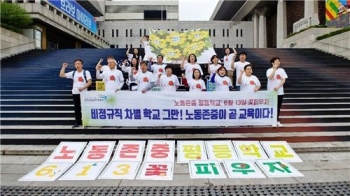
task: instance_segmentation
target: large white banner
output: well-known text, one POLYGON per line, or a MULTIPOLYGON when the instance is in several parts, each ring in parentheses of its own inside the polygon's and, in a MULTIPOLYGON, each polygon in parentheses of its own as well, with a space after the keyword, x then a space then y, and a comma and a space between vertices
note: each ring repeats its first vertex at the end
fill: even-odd
POLYGON ((277 96, 276 92, 270 91, 262 91, 254 93, 238 92, 201 92, 197 93, 183 92, 148 92, 143 94, 140 92, 132 92, 128 91, 116 92, 87 91, 81 94, 81 98, 83 121, 83 126, 183 126, 200 126, 204 127, 213 126, 230 126, 253 125, 271 125, 276 123, 277 119, 277 96))

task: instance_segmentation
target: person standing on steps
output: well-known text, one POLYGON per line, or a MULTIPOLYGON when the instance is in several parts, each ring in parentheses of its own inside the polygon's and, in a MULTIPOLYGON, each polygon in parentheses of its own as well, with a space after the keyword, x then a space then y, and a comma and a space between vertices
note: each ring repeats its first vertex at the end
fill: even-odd
POLYGON ((271 58, 270 63, 273 66, 267 70, 266 75, 268 80, 267 83, 267 90, 270 91, 277 91, 278 96, 277 109, 277 124, 273 124, 272 126, 275 127, 280 126, 278 127, 283 127, 283 126, 280 122, 279 118, 281 106, 283 101, 284 93, 284 88, 283 86, 286 81, 288 77, 286 73, 283 68, 280 68, 280 63, 281 65, 280 58, 278 57, 275 57, 271 58))
POLYGON ((233 53, 230 53, 230 48, 225 48, 225 56, 223 58, 224 67, 226 68, 228 76, 231 80, 232 84, 234 83, 233 76, 234 70, 232 69, 233 65, 234 62, 237 55, 237 51, 233 48, 232 47, 233 53))
POLYGON ((72 90, 74 106, 75 114, 75 123, 72 128, 82 127, 82 117, 81 108, 80 93, 87 91, 88 87, 92 85, 92 80, 90 72, 86 70, 83 70, 83 60, 79 59, 75 59, 77 60, 74 60, 74 65, 76 69, 75 71, 70 71, 72 72, 65 73, 65 69, 68 67, 68 63, 63 63, 59 75, 61 78, 65 78, 72 79, 73 81, 73 86, 72 90))
POLYGON ((124 84, 124 78, 122 73, 120 70, 116 69, 116 60, 111 58, 107 60, 109 61, 108 62, 109 70, 105 69, 101 75, 100 71, 102 66, 97 66, 96 69, 96 79, 103 79, 103 80, 105 84, 105 91, 109 91, 116 92, 121 90, 124 84))
MULTIPOLYGON (((247 54, 245 52, 241 52, 239 55, 239 61, 238 61, 234 63, 232 68, 234 69, 232 70, 236 70, 236 90, 239 91, 240 91, 240 84, 238 83, 238 79, 242 71, 244 71, 244 66, 250 64, 247 60, 246 62, 247 54)), ((244 72, 243 74, 245 74, 244 72)))

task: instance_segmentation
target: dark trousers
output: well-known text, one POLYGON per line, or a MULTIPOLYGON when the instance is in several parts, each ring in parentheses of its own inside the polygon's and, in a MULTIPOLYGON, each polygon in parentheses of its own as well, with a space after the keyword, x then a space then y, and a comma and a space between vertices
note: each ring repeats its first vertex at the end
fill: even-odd
POLYGON ((277 112, 277 121, 279 121, 280 111, 282 104, 283 100, 283 96, 285 95, 278 95, 278 100, 277 105, 278 103, 277 108, 278 111, 277 112))
POLYGON ((74 109, 75 113, 75 123, 79 125, 82 125, 82 120, 81 105, 80 94, 73 94, 74 109))

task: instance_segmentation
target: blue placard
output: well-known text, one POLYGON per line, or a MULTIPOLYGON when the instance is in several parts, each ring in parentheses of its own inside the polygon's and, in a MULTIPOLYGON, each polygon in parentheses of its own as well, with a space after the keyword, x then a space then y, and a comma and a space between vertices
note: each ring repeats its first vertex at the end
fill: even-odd
POLYGON ((74 0, 48 0, 50 3, 63 12, 67 14, 72 18, 76 20, 85 27, 91 31, 96 34, 97 32, 97 25, 93 16, 88 12, 79 4, 74 0))

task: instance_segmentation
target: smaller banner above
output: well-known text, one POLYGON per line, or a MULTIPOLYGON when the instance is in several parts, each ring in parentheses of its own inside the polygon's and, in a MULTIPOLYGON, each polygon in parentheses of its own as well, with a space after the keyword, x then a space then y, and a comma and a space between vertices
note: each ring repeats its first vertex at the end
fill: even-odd
POLYGON ((105 163, 109 162, 109 160, 113 151, 115 145, 115 141, 91 141, 93 142, 89 142, 88 146, 86 147, 84 152, 82 156, 80 157, 79 162, 105 162, 105 163))
POLYGON ((296 169, 287 162, 281 159, 268 159, 266 160, 256 160, 256 161, 258 165, 268 177, 274 178, 275 177, 303 177, 303 174, 302 174, 296 169))
POLYGON ((70 163, 75 163, 78 158, 84 149, 85 145, 86 147, 87 142, 61 142, 56 148, 54 151, 46 161, 48 163, 52 163, 50 162, 57 163, 61 162, 70 163))
POLYGON ((98 179, 127 179, 131 180, 135 178, 136 175, 140 165, 140 162, 125 162, 113 161, 108 165, 104 171, 100 176, 98 179))
POLYGON ((262 141, 260 142, 263 147, 268 155, 271 159, 282 159, 289 162, 303 162, 300 158, 294 151, 286 141, 262 141))
POLYGON ((255 164, 253 161, 233 160, 224 160, 223 164, 230 179, 231 178, 266 178, 265 176, 255 164))
POLYGON ((180 163, 187 163, 191 160, 207 160, 207 155, 205 149, 205 145, 204 141, 177 141, 177 162, 180 163))
POLYGON ((173 140, 149 140, 147 146, 147 148, 144 161, 147 162, 174 162, 175 156, 175 141, 173 140))
POLYGON ((268 159, 268 156, 267 156, 259 142, 260 141, 232 141, 240 160, 249 160, 264 159, 268 159))
POLYGON ((173 171, 174 163, 166 162, 144 162, 141 168, 137 177, 138 180, 172 180, 173 178, 173 171))
POLYGON ((144 150, 146 141, 119 141, 118 145, 114 153, 114 157, 113 157, 112 161, 132 161, 141 162, 143 158, 144 150))
POLYGON ((219 162, 215 160, 196 160, 194 161, 189 161, 189 166, 190 178, 193 179, 202 179, 221 178, 226 178, 226 176, 219 162))
POLYGON ((205 141, 208 158, 210 160, 217 160, 221 161, 225 160, 238 159, 238 157, 234 149, 231 141, 229 140, 222 140, 218 141, 205 141))
POLYGON ((59 177, 65 172, 66 172, 73 163, 66 163, 62 162, 58 163, 49 163, 45 162, 23 177, 18 180, 19 181, 54 181, 59 177))
POLYGON ((98 176, 107 163, 104 162, 98 162, 94 163, 90 162, 78 162, 62 176, 59 180, 95 180, 98 176))

